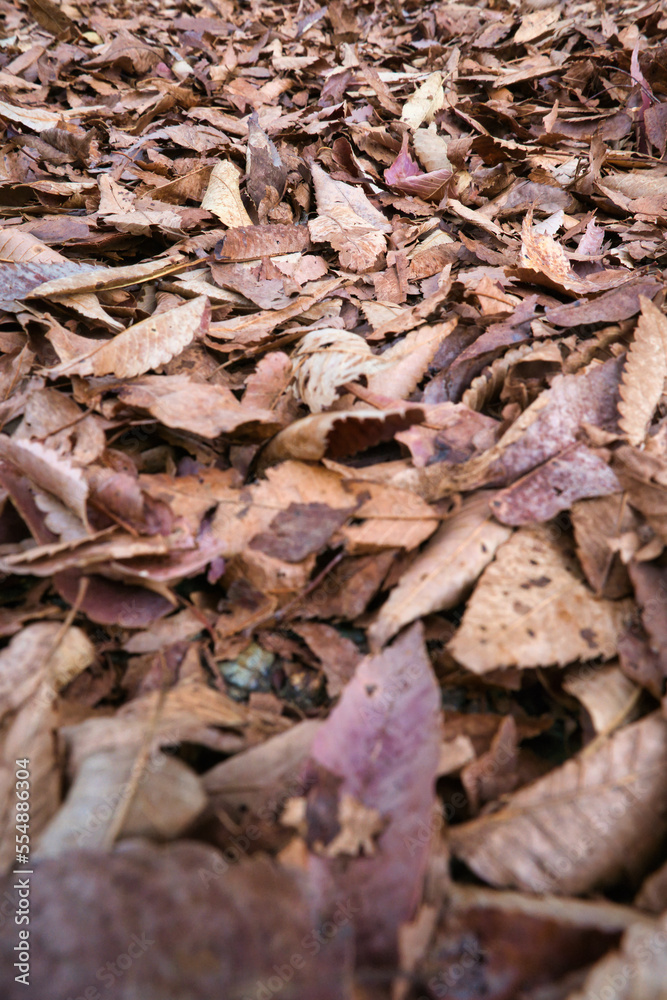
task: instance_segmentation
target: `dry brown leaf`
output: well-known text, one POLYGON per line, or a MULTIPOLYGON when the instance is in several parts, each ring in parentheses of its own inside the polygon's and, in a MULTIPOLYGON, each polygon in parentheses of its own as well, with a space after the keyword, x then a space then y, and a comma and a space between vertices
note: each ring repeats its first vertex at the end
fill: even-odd
POLYGON ((346 383, 355 381, 362 375, 370 376, 386 367, 392 362, 385 356, 375 356, 364 338, 356 334, 335 328, 324 328, 312 332, 303 337, 292 357, 292 376, 297 394, 313 413, 318 413, 333 403, 338 394, 338 389, 346 383))
POLYGON ((55 298, 93 291, 100 291, 124 287, 152 280, 190 266, 189 262, 179 257, 166 257, 140 264, 136 264, 119 267, 98 267, 83 270, 79 273, 45 282, 31 290, 25 298, 55 298))
POLYGON ((84 108, 60 109, 56 112, 46 110, 42 108, 34 108, 22 107, 10 104, 4 101, 0 101, 0 116, 9 120, 23 125, 37 132, 43 131, 57 127, 60 122, 74 119, 83 115, 98 112, 104 109, 104 105, 89 105, 84 108))
POLYGON ((590 586, 597 595, 614 599, 626 596, 631 590, 630 582, 617 550, 617 545, 622 534, 637 529, 639 520, 623 493, 618 493, 610 496, 580 501, 574 504, 570 512, 576 544, 577 556, 590 586))
POLYGON ((57 721, 52 708, 56 695, 95 660, 95 650, 84 632, 75 626, 64 630, 58 621, 28 624, 0 654, 0 713, 3 723, 2 748, 0 752, 0 839, 0 865, 7 867, 16 854, 16 760, 30 754, 30 836, 37 837, 57 808, 60 782, 56 763, 53 733, 57 721))
POLYGON ((369 630, 369 637, 375 648, 383 645, 405 625, 429 613, 453 607, 459 603, 484 569, 493 558, 498 547, 511 536, 511 529, 497 523, 492 517, 488 504, 492 493, 482 491, 465 500, 459 511, 443 524, 424 550, 403 574, 398 584, 392 591, 369 630))
POLYGON ((301 252, 310 249, 310 239, 307 225, 277 225, 268 225, 248 226, 230 229, 223 238, 222 243, 216 249, 217 259, 228 261, 246 261, 255 260, 267 256, 274 256, 301 252))
POLYGON ((87 482, 82 471, 69 456, 62 455, 38 441, 17 440, 5 436, 0 438, 0 457, 8 462, 37 486, 61 500, 65 506, 73 511, 84 525, 88 525, 86 506, 89 491, 87 482))
POLYGON ((328 242, 339 253, 341 266, 359 273, 373 270, 379 258, 386 248, 385 233, 391 232, 391 225, 378 209, 373 206, 361 189, 332 178, 316 163, 312 164, 312 172, 317 201, 318 215, 307 223, 312 242, 328 242))
POLYGON ((367 498, 355 512, 355 522, 363 522, 344 525, 337 534, 346 541, 347 552, 354 555, 399 548, 410 551, 422 544, 438 527, 439 521, 430 506, 414 493, 387 485, 360 480, 355 482, 355 476, 349 476, 349 485, 361 490, 360 499, 367 498))
POLYGON ((210 319, 210 306, 207 298, 201 296, 173 309, 158 314, 140 322, 118 334, 113 340, 104 342, 97 348, 74 364, 70 363, 51 370, 51 376, 63 374, 86 376, 92 375, 99 376, 112 374, 120 378, 129 378, 143 374, 168 362, 182 352, 192 341, 205 335, 210 319))
POLYGON ((652 454, 625 445, 614 453, 613 466, 632 506, 643 514, 650 525, 663 541, 667 541, 667 460, 660 455, 652 454))
POLYGON ((391 440, 395 433, 423 420, 425 412, 417 405, 405 404, 380 411, 368 407, 349 411, 315 414, 294 422, 275 436, 262 453, 261 463, 266 465, 290 458, 307 461, 317 461, 325 457, 338 458, 346 457, 385 441, 391 440))
POLYGON ((587 893, 620 880, 636 882, 644 872, 666 831, 667 784, 664 765, 667 748, 667 722, 656 713, 622 729, 590 751, 585 751, 527 787, 516 792, 506 809, 453 828, 449 836, 453 851, 481 878, 498 887, 518 887, 528 892, 565 894, 587 893))
POLYGON ((319 719, 299 722, 283 733, 274 736, 260 745, 251 748, 224 761, 207 771, 202 780, 214 808, 235 812, 240 816, 247 812, 262 819, 272 818, 278 813, 288 797, 300 794, 304 787, 300 780, 302 768, 308 756, 313 739, 322 723, 319 719))
POLYGON ((587 278, 580 278, 572 268, 568 257, 562 245, 554 240, 552 236, 538 231, 532 226, 533 212, 532 206, 524 218, 522 225, 520 262, 518 268, 507 270, 521 279, 555 288, 573 295, 581 295, 611 288, 624 284, 632 278, 626 271, 606 271, 596 272, 587 278))
POLYGON ((193 382, 186 375, 160 376, 145 376, 139 381, 124 386, 119 393, 120 398, 128 404, 148 411, 168 427, 189 431, 207 438, 217 438, 220 434, 236 432, 254 438, 265 439, 279 429, 279 422, 270 411, 256 410, 241 405, 230 391, 219 385, 193 382))
POLYGON ((447 322, 418 328, 392 346, 380 356, 386 367, 375 373, 369 373, 368 388, 372 391, 393 399, 407 399, 415 389, 423 377, 441 344, 456 328, 458 321, 456 318, 447 322))
POLYGON ((582 581, 579 569, 563 540, 555 541, 547 528, 520 528, 497 552, 495 561, 485 571, 467 606, 461 626, 448 646, 453 656, 467 668, 479 674, 511 666, 523 668, 566 664, 577 660, 610 659, 615 655, 619 636, 632 613, 632 601, 597 600, 582 581))
MULTIPOLYGON (((67 258, 28 233, 5 229, 0 231, 0 257, 19 263, 45 263, 67 262, 67 258)), ((99 321, 108 328, 114 330, 122 330, 122 324, 108 314, 100 304, 96 296, 90 292, 80 292, 69 295, 62 295, 55 300, 61 304, 71 308, 89 319, 99 321)))
POLYGON ((225 225, 231 228, 252 226, 252 222, 241 199, 239 183, 239 172, 235 165, 229 161, 223 160, 216 164, 210 176, 207 189, 201 204, 202 208, 217 216, 225 225))
POLYGON ((619 390, 621 396, 618 406, 620 415, 619 426, 632 446, 643 444, 654 413, 663 393, 667 374, 667 318, 648 298, 639 295, 641 314, 635 332, 633 341, 628 352, 619 390))

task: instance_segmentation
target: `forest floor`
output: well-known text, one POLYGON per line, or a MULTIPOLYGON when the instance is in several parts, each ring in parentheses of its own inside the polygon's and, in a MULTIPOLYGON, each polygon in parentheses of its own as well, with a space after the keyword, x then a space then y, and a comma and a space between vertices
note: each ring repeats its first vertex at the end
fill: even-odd
POLYGON ((667 997, 667 332, 667 12, 664 4, 491 0, 487 3, 197 0, 0 1, 0 814, 0 964, 7 1000, 271 1000, 638 1000, 667 997))

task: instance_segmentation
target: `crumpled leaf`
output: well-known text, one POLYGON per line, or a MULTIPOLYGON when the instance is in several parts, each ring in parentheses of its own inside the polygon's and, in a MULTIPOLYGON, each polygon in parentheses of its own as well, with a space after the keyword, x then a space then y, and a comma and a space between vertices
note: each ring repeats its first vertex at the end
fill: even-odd
POLYGON ((237 227, 252 226, 252 222, 241 199, 239 181, 239 173, 234 164, 227 160, 222 160, 215 165, 211 174, 206 192, 202 200, 201 207, 217 216, 223 224, 231 228, 237 227))
POLYGON ((423 123, 428 124, 433 120, 436 113, 444 106, 445 98, 442 74, 438 71, 433 73, 418 87, 414 93, 405 103, 401 115, 401 120, 411 128, 417 130, 423 123))
POLYGON ((584 751, 544 777, 515 793, 508 808, 453 828, 450 835, 452 850, 481 878, 498 887, 518 887, 528 892, 565 894, 588 893, 622 879, 631 884, 641 877, 666 831, 667 785, 663 763, 667 749, 667 722, 656 712, 623 728, 589 752, 584 751))
POLYGON ((633 507, 642 513, 651 526, 666 543, 667 541, 667 460, 660 455, 646 452, 624 445, 614 453, 613 467, 633 507))
POLYGON ((524 218, 522 226, 522 238, 519 268, 509 270, 522 280, 527 280, 533 283, 543 284, 575 296, 616 287, 631 279, 627 272, 614 270, 596 272, 584 279, 580 278, 572 268, 564 248, 548 234, 536 232, 532 224, 533 212, 532 207, 524 218))
POLYGON ((393 399, 405 399, 409 397, 424 376, 442 343, 456 328, 458 321, 455 317, 448 322, 419 327, 394 344, 379 357, 386 365, 368 377, 368 388, 372 391, 393 399))
POLYGON ((667 374, 667 317, 647 298, 640 294, 641 315, 636 328, 633 341, 629 349, 619 389, 620 399, 618 406, 620 415, 619 426, 631 445, 638 446, 643 443, 657 405, 663 393, 667 374))
POLYGON ((292 357, 292 376, 297 394, 313 413, 318 413, 333 403, 337 396, 337 390, 346 383, 355 381, 362 375, 370 376, 386 367, 391 362, 383 356, 374 356, 368 343, 359 335, 335 328, 326 328, 314 331, 304 336, 292 357))
POLYGON ((412 141, 418 157, 424 168, 429 172, 440 170, 451 170, 451 164, 447 156, 447 140, 437 132, 436 123, 431 123, 428 128, 418 128, 413 132, 412 141))
POLYGON ((567 664, 576 660, 609 659, 616 653, 618 637, 632 613, 632 602, 595 599, 581 579, 576 563, 562 540, 554 540, 546 528, 520 528, 497 552, 495 560, 484 572, 468 604, 460 627, 449 645, 452 655, 471 671, 481 674, 497 669, 515 666, 520 668, 567 664))
POLYGON ((372 205, 361 189, 332 178, 316 163, 312 163, 312 172, 317 201, 318 213, 317 218, 309 220, 308 227, 313 242, 328 242, 339 253, 341 266, 360 273, 372 270, 386 249, 385 233, 391 232, 391 226, 381 212, 372 205))
POLYGON ((309 461, 316 461, 326 456, 334 459, 348 456, 393 438, 395 433, 423 420, 424 412, 420 407, 406 403, 402 406, 396 406, 380 411, 365 407, 349 411, 315 414, 294 422, 275 436, 262 452, 261 463, 266 465, 290 458, 309 461))

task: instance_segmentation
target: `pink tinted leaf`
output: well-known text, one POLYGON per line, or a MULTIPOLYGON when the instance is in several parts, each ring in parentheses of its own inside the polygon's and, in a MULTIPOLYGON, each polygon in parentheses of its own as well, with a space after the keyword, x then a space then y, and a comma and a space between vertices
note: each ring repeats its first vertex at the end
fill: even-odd
POLYGON ((423 173, 418 164, 411 157, 408 151, 408 136, 404 133, 402 148, 395 161, 384 173, 387 184, 394 186, 399 186, 406 178, 415 176, 423 173))
POLYGON ((333 817, 333 837, 337 833, 336 808, 349 795, 366 810, 377 810, 384 824, 372 856, 325 857, 311 854, 309 867, 316 884, 325 884, 332 878, 340 895, 354 900, 358 958, 362 961, 380 961, 394 958, 399 925, 413 917, 419 901, 428 854, 440 736, 439 692, 425 648, 421 624, 412 627, 380 654, 365 658, 344 690, 340 702, 316 735, 310 752, 315 783, 308 796, 309 834, 322 815, 333 817))

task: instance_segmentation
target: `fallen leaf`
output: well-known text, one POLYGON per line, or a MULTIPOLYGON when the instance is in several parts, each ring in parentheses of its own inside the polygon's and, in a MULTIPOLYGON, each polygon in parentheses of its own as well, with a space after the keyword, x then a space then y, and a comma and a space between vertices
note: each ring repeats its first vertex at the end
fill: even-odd
POLYGON ((201 203, 202 208, 217 216, 223 224, 231 228, 251 226, 252 222, 243 204, 240 193, 239 178, 239 173, 234 164, 227 160, 222 160, 215 165, 211 173, 205 195, 201 203))
POLYGON ((414 93, 405 103, 401 115, 401 120, 411 128, 416 130, 424 123, 429 124, 433 119, 436 113, 444 106, 445 97, 441 72, 434 72, 418 87, 414 93))
POLYGON ((407 404, 379 411, 364 407, 352 411, 317 414, 297 420, 275 436, 262 452, 262 463, 266 465, 287 459, 316 461, 324 457, 339 458, 351 455, 384 441, 391 440, 396 432, 422 421, 424 414, 419 407, 407 404))
POLYGON ((308 227, 312 241, 317 243, 328 242, 339 253, 341 266, 362 273, 373 269, 386 248, 385 234, 391 230, 391 226, 383 215, 370 202, 361 189, 331 178, 317 163, 311 165, 317 200, 318 216, 309 222, 308 227))
POLYGON ((398 926, 414 915, 425 869, 428 843, 414 838, 420 824, 429 824, 439 749, 438 695, 419 626, 415 626, 379 656, 364 658, 331 715, 316 734, 311 749, 312 767, 317 768, 315 782, 307 796, 308 835, 329 846, 339 832, 339 806, 345 794, 382 817, 385 826, 377 841, 377 853, 370 857, 346 858, 344 868, 338 859, 309 856, 308 869, 317 880, 336 874, 337 889, 350 894, 358 908, 354 920, 358 949, 363 961, 396 953, 398 926), (322 829, 317 817, 331 816, 332 823, 322 829), (324 778, 328 774, 337 779, 335 791, 324 778))
POLYGON ((656 408, 663 393, 667 371, 667 319, 651 300, 640 295, 641 316, 637 325, 633 341, 628 353, 619 389, 619 426, 631 445, 638 446, 643 443, 656 408))
POLYGON ((402 576, 400 582, 392 591, 369 630, 369 637, 376 648, 381 646, 403 626, 429 613, 453 607, 458 604, 494 556, 498 547, 510 537, 512 531, 495 522, 489 508, 489 501, 493 494, 482 491, 465 500, 459 511, 443 524, 425 548, 402 576))
POLYGON ((105 342, 74 364, 70 362, 51 371, 52 377, 64 373, 83 376, 114 374, 121 379, 141 375, 166 363, 179 354, 196 338, 200 338, 206 333, 210 319, 210 306, 206 297, 198 297, 182 305, 142 321, 118 334, 113 340, 105 342))
POLYGON ((621 879, 632 885, 645 871, 666 828, 661 809, 667 795, 662 762, 667 746, 667 725, 657 712, 639 721, 621 729, 590 752, 583 752, 513 796, 510 807, 454 828, 450 833, 452 849, 481 878, 496 886, 515 886, 532 893, 588 893, 621 879))
POLYGON ((631 614, 632 602, 596 599, 581 580, 575 562, 562 541, 554 541, 547 528, 521 528, 497 551, 495 560, 484 572, 464 614, 462 623, 449 646, 453 656, 468 669, 480 674, 499 668, 514 666, 522 668, 566 664, 578 660, 611 659, 616 651, 618 637, 631 614))
POLYGON ((343 330, 324 328, 312 332, 304 336, 293 355, 292 376, 298 395, 313 413, 318 413, 333 403, 340 387, 364 375, 369 376, 387 366, 391 362, 385 356, 374 356, 366 341, 361 337, 343 330))

